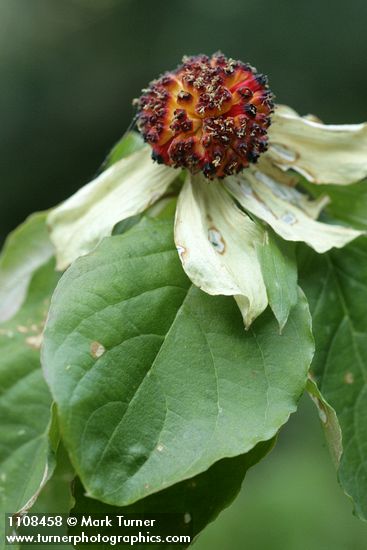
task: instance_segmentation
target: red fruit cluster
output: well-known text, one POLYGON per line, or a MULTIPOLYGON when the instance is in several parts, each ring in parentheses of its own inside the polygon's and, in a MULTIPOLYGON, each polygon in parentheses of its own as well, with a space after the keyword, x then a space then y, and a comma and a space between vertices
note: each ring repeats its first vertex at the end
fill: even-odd
POLYGON ((219 178, 236 173, 256 162, 260 154, 266 150, 268 145, 267 130, 271 121, 270 116, 273 111, 273 94, 269 89, 266 76, 258 73, 248 64, 226 58, 223 54, 218 53, 210 57, 202 55, 184 58, 183 63, 176 70, 164 74, 158 79, 153 81, 136 102, 138 108, 137 119, 138 127, 144 138, 153 148, 153 160, 175 167, 185 167, 193 173, 202 171, 207 178, 219 178))

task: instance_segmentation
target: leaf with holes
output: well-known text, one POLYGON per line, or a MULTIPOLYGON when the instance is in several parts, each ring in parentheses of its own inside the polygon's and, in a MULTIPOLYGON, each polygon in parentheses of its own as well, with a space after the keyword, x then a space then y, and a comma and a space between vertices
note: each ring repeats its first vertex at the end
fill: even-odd
POLYGON ((204 471, 220 459, 245 453, 261 441, 271 439, 296 408, 298 400, 305 386, 308 367, 314 351, 307 303, 302 295, 292 312, 282 336, 270 311, 261 316, 248 332, 244 331, 240 313, 233 298, 207 295, 192 285, 184 273, 174 246, 171 221, 145 220, 124 234, 105 239, 92 254, 77 261, 63 276, 54 294, 45 333, 43 356, 44 369, 59 411, 61 429, 73 464, 90 496, 115 505, 126 505, 204 471))
POLYGON ((343 450, 339 470, 339 479, 346 493, 353 498, 357 515, 367 520, 367 324, 367 239, 362 237, 341 251, 334 251, 322 256, 314 255, 308 250, 303 250, 301 281, 309 300, 312 313, 316 347, 316 352, 312 368, 322 395, 336 411, 342 432, 343 450))

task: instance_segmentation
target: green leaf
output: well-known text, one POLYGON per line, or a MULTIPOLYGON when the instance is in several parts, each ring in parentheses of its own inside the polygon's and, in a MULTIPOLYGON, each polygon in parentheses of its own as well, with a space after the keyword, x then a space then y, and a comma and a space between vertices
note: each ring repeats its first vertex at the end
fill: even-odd
POLYGON ((12 320, 0 325, 0 414, 1 420, 0 449, 0 513, 12 513, 31 506, 35 497, 51 474, 54 466, 53 452, 57 444, 57 427, 50 415, 51 397, 40 368, 39 349, 48 308, 49 298, 57 279, 52 261, 38 270, 31 281, 27 298, 22 308, 12 320))
POLYGON ((136 215, 132 216, 131 216, 119 222, 114 226, 112 234, 117 235, 122 234, 129 230, 141 221, 142 217, 141 213, 136 215))
MULTIPOLYGON (((195 538, 208 524, 212 522, 225 507, 229 506, 237 495, 247 471, 267 454, 272 448, 274 440, 269 441, 260 443, 248 453, 234 458, 226 458, 216 463, 205 472, 193 478, 184 481, 126 507, 115 507, 87 497, 80 482, 75 483, 74 494, 76 502, 71 514, 93 515, 100 514, 111 516, 137 514, 148 518, 162 513, 162 521, 170 534, 183 534, 183 526, 187 526, 186 533, 195 538)), ((164 543, 154 545, 156 549, 172 547, 164 543)), ((175 549, 187 548, 188 544, 174 544, 175 549)), ((135 544, 133 548, 142 549, 143 545, 135 544)), ((100 550, 111 546, 99 546, 100 550)))
MULTIPOLYGON (((63 514, 68 514, 75 503, 72 494, 71 487, 75 475, 71 465, 66 451, 61 443, 57 448, 56 462, 56 466, 52 476, 42 489, 35 502, 29 512, 31 514, 52 514, 56 515, 63 514)), ((55 550, 55 546, 51 544, 42 544, 42 550, 55 550)), ((65 544, 61 546, 63 550, 70 550, 74 547, 65 544)), ((33 532, 38 533, 40 528, 35 528, 33 532)), ((65 524, 65 530, 63 534, 67 535, 67 527, 65 524)), ((22 548, 27 549, 28 545, 21 545, 22 548)), ((60 534, 59 529, 57 534, 60 534)))
POLYGON ((40 513, 57 514, 68 514, 73 506, 74 502, 72 491, 72 484, 75 477, 75 473, 69 460, 67 452, 61 442, 57 447, 56 462, 56 466, 52 476, 42 489, 30 511, 31 513, 42 514, 40 513))
POLYGON ((319 417, 321 421, 325 437, 328 443, 329 449, 335 466, 338 467, 342 453, 342 434, 338 419, 335 411, 325 399, 320 392, 316 382, 310 378, 307 383, 307 390, 312 400, 315 404, 319 413, 319 417))
POLYGON ((145 220, 124 234, 107 239, 90 255, 77 261, 63 276, 53 298, 45 334, 43 362, 52 393, 58 405, 62 433, 73 464, 89 494, 110 504, 125 505, 200 473, 222 458, 243 454, 262 441, 272 438, 293 411, 305 386, 307 371, 314 351, 308 307, 303 295, 293 310, 282 336, 270 311, 261 316, 248 332, 244 331, 240 313, 233 299, 221 296, 210 296, 193 287, 183 271, 173 243, 172 224, 166 221, 145 220))
POLYGON ((367 206, 367 181, 363 181, 350 185, 343 186, 337 185, 316 185, 303 181, 302 186, 306 188, 310 194, 316 198, 323 195, 329 197, 330 202, 326 208, 327 213, 336 220, 339 220, 350 226, 363 230, 367 230, 367 220, 366 216, 367 206))
POLYGON ((131 131, 124 135, 114 146, 111 150, 104 162, 102 168, 106 169, 116 162, 129 155, 133 153, 143 147, 144 143, 142 136, 137 132, 131 131))
POLYGON ((336 250, 321 257, 304 250, 303 265, 300 271, 302 284, 310 303, 316 344, 316 352, 312 369, 321 393, 335 410, 341 427, 344 451, 340 462, 339 479, 346 493, 353 498, 357 515, 367 520, 367 327, 367 238, 361 238, 342 250, 336 250))
MULTIPOLYGON (((173 189, 172 194, 170 193, 158 201, 147 210, 145 214, 147 217, 156 218, 163 220, 167 220, 174 219, 176 211, 177 203, 177 195, 174 194, 180 192, 173 189)), ((173 188, 179 182, 179 178, 177 178, 176 183, 173 184, 173 188)))
POLYGON ((53 253, 53 248, 49 238, 45 223, 47 214, 45 211, 33 214, 27 218, 25 222, 18 227, 10 234, 5 242, 0 258, 0 322, 10 319, 20 308, 26 296, 28 287, 31 279, 35 271, 52 257, 53 253))
POLYGON ((284 328, 291 310, 296 304, 298 300, 297 273, 297 268, 294 250, 294 243, 283 240, 270 230, 266 234, 266 242, 257 247, 257 251, 266 288, 270 306, 279 324, 281 330, 284 328))

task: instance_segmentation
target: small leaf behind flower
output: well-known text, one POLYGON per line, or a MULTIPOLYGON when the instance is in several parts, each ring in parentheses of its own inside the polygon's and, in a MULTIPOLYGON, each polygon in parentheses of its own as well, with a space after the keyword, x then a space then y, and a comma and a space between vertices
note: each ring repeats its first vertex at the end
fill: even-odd
POLYGON ((111 166, 116 162, 129 155, 137 151, 143 147, 144 143, 142 136, 138 132, 132 131, 124 135, 114 146, 109 153, 103 164, 102 168, 105 169, 111 166))
POLYGON ((129 230, 141 221, 142 217, 139 213, 138 215, 132 216, 125 219, 119 222, 114 226, 112 234, 115 235, 119 235, 124 233, 129 230))
POLYGON ((297 272, 297 268, 294 250, 294 243, 288 242, 280 238, 270 230, 265 234, 266 238, 264 243, 257 246, 257 251, 266 288, 270 307, 279 323, 280 331, 284 328, 291 310, 298 300, 297 272))

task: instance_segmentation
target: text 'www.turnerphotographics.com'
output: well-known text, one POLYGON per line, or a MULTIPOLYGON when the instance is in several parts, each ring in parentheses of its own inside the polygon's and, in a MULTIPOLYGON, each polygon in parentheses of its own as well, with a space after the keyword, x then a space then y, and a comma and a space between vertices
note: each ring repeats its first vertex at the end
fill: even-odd
POLYGON ((38 545, 49 544, 62 545, 66 544, 81 545, 97 544, 114 546, 119 545, 125 545, 129 546, 149 544, 187 544, 191 542, 193 533, 192 519, 189 512, 178 514, 152 514, 106 515, 94 514, 75 515, 29 514, 20 515, 7 514, 5 520, 6 528, 5 541, 6 545, 38 545))

